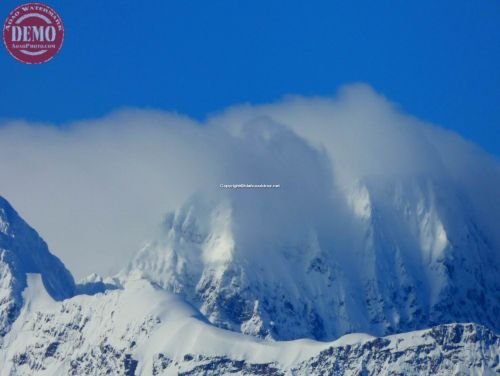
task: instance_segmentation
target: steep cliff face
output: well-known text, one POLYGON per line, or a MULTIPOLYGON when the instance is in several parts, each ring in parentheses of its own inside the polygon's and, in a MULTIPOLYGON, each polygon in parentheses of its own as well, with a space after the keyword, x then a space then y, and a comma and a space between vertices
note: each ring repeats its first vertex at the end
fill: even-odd
POLYGON ((500 337, 484 327, 472 324, 449 324, 435 327, 431 329, 370 340, 365 342, 346 346, 331 347, 322 351, 316 356, 301 363, 291 371, 294 375, 330 375, 334 374, 345 375, 423 375, 492 375, 500 371, 500 365, 498 361, 498 350, 500 346, 500 337))
POLYGON ((22 292, 26 286, 26 273, 40 273, 44 285, 48 293, 56 300, 60 300, 73 296, 75 289, 75 284, 73 278, 59 259, 50 252, 46 244, 32 228, 23 220, 6 200, 0 196, 0 337, 5 334, 18 315, 22 306, 22 292))
POLYGON ((229 195, 213 200, 196 197, 166 219, 161 236, 139 252, 125 273, 137 272, 161 287, 179 294, 198 308, 214 325, 248 334, 282 340, 301 338, 329 340, 350 332, 366 332, 375 335, 385 335, 454 322, 476 322, 498 330, 500 308, 499 249, 483 231, 468 207, 468 200, 451 187, 430 178, 395 181, 372 181, 367 179, 345 193, 345 207, 331 208, 333 212, 319 222, 304 221, 298 225, 296 216, 293 223, 266 223, 266 219, 276 217, 270 207, 242 207, 229 195))
POLYGON ((321 228, 308 227, 289 236, 276 237, 273 229, 265 240, 280 239, 269 243, 254 234, 240 238, 248 230, 240 225, 247 219, 227 200, 207 201, 197 198, 166 219, 163 236, 140 252, 128 269, 117 278, 104 280, 96 276, 89 277, 84 284, 76 287, 70 274, 39 237, 4 200, 0 200, 1 292, 0 315, 3 330, 0 345, 2 375, 213 375, 231 374, 242 375, 376 375, 381 374, 492 375, 500 372, 500 339, 493 329, 497 324, 481 301, 495 309, 495 259, 481 233, 465 217, 447 216, 434 208, 438 191, 430 185, 415 191, 405 191, 403 186, 384 188, 367 186, 351 193, 354 225, 366 232, 347 236, 356 247, 354 255, 337 250, 341 243, 321 234, 321 228), (460 320, 466 316, 485 324, 467 323, 441 324, 428 329, 378 337, 360 333, 350 334, 328 343, 301 338, 293 341, 275 341, 258 337, 286 338, 339 336, 346 331, 388 332, 439 321, 460 320), (447 307, 442 302, 473 294, 480 298, 464 305, 447 307), (399 230, 407 241, 398 253, 399 230), (392 198, 379 201, 378 194, 387 195, 392 198), (455 231, 451 224, 465 224, 455 231), (445 265, 452 261, 454 270, 445 265), (394 282, 383 285, 389 277, 394 282), (358 244, 350 236, 358 236, 358 244), (399 221, 399 227, 389 226, 399 221))

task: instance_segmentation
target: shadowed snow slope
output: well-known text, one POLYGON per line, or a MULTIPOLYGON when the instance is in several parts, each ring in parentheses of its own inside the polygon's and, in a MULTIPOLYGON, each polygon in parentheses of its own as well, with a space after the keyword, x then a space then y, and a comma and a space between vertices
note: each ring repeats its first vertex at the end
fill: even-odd
POLYGON ((50 253, 46 244, 30 226, 23 220, 4 198, 0 197, 0 337, 4 335, 19 313, 22 303, 22 292, 26 285, 26 273, 40 273, 45 289, 54 299, 59 300, 70 297, 74 294, 75 286, 73 278, 59 259, 50 253))
POLYGON ((202 189, 167 217, 157 238, 142 249, 122 275, 139 271, 146 278, 161 287, 179 294, 205 314, 210 322, 220 327, 253 335, 283 340, 302 338, 330 340, 351 332, 365 332, 375 335, 385 335, 454 322, 476 322, 497 331, 500 327, 500 194, 500 166, 498 162, 458 136, 398 113, 391 104, 364 86, 346 87, 337 99, 291 98, 284 102, 260 106, 238 106, 210 119, 209 126, 226 129, 232 136, 228 156, 221 159, 220 183, 281 183, 280 189, 202 189))
POLYGON ((441 375, 458 374, 462 372, 472 375, 494 374, 499 371, 498 358, 500 338, 488 329, 474 324, 449 324, 422 331, 377 338, 362 334, 352 334, 330 343, 301 340, 282 342, 267 341, 217 328, 205 322, 198 312, 173 294, 154 287, 144 280, 131 278, 124 286, 123 290, 114 290, 92 296, 81 295, 61 302, 54 302, 45 292, 39 276, 29 276, 29 285, 24 294, 25 305, 18 319, 5 339, 0 355, 3 375, 15 376, 42 375, 208 375, 319 375, 324 374, 365 375, 392 374, 403 371, 406 375, 430 374, 441 375))
MULTIPOLYGON (((207 317, 216 324, 238 330, 238 313, 244 312, 247 300, 255 299, 251 319, 241 324, 242 331, 270 336, 290 330, 293 335, 311 334, 308 318, 293 309, 299 298, 314 297, 305 302, 327 324, 328 298, 323 295, 324 304, 316 295, 325 290, 334 297, 343 297, 346 309, 358 313, 357 320, 361 320, 371 313, 364 305, 349 307, 359 296, 351 298, 340 293, 352 287, 345 277, 339 285, 337 271, 347 267, 341 257, 330 260, 332 255, 322 251, 322 239, 317 228, 312 227, 297 234, 304 237, 303 244, 265 243, 254 252, 238 246, 239 213, 228 197, 224 200, 207 202, 197 196, 188 205, 166 219, 163 237, 143 250, 131 264, 135 267, 121 275, 121 284, 92 276, 86 280, 84 294, 90 289, 93 295, 73 295, 75 288, 72 278, 32 229, 27 226, 3 199, 1 223, 3 253, 23 258, 3 259, 1 292, 18 307, 15 316, 9 316, 0 343, 0 361, 2 376, 55 375, 222 375, 230 373, 237 375, 372 375, 402 373, 409 375, 431 374, 440 375, 460 374, 485 375, 499 373, 500 337, 483 325, 456 323, 379 338, 360 333, 346 335, 332 342, 320 342, 302 338, 292 341, 273 341, 222 329, 209 323, 207 317), (255 297, 264 294, 262 309, 255 297), (187 301, 200 304, 203 314, 187 301), (205 295, 195 286, 208 286, 205 295), (292 320, 300 326, 294 332, 292 320), (241 294, 236 300, 232 294, 241 294)), ((420 231, 426 235, 428 226, 432 228, 430 240, 424 235, 423 259, 441 259, 441 254, 454 235, 434 223, 439 220, 427 213, 429 203, 422 203, 421 215, 426 218, 420 231)), ((456 283, 451 275, 444 274, 444 283, 438 270, 432 284, 426 276, 427 286, 446 286, 456 283)), ((437 293, 425 301, 432 309, 441 299, 442 289, 437 288, 437 293)), ((479 306, 475 314, 487 319, 488 311, 479 306)), ((346 325, 362 326, 349 317, 345 316, 346 325)), ((341 327, 336 322, 329 326, 323 325, 323 331, 341 327)), ((366 201, 367 193, 362 188, 358 193, 366 201)), ((391 206, 379 210, 388 216, 391 206)), ((450 307, 450 316, 462 314, 450 307)), ((10 312, 8 306, 2 306, 2 314, 10 312)), ((358 278, 353 281, 361 287, 364 282, 358 278)), ((470 288, 478 288, 472 278, 470 288)), ((376 223, 367 221, 368 230, 376 223)), ((465 267, 458 275, 467 276, 465 267)), ((372 205, 371 216, 378 210, 372 205)))
POLYGON ((167 217, 160 237, 143 248, 129 266, 128 272, 140 272, 145 278, 166 289, 179 294, 199 309, 214 324, 220 327, 253 335, 283 340, 302 338, 330 340, 350 332, 365 332, 375 335, 385 335, 454 322, 476 322, 499 331, 500 289, 498 248, 491 242, 468 209, 470 202, 456 191, 449 181, 422 177, 384 181, 365 179, 346 192, 346 199, 334 205, 325 202, 324 218, 300 221, 300 214, 287 216, 285 212, 295 213, 293 207, 281 208, 278 204, 273 206, 266 192, 229 192, 210 199, 196 196, 180 209, 167 217), (278 217, 281 222, 267 221, 278 217))

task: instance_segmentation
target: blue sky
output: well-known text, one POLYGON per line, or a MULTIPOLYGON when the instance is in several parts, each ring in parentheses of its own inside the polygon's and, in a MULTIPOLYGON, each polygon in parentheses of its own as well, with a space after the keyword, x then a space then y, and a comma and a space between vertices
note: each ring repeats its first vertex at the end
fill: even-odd
MULTIPOLYGON (((233 104, 244 102, 260 103, 276 100, 289 93, 308 95, 333 95, 340 85, 360 81, 365 82, 415 116, 455 130, 499 157, 500 149, 500 1, 420 1, 416 2, 362 1, 339 2, 325 1, 133 1, 108 2, 92 0, 76 1, 53 0, 46 2, 57 10, 64 20, 66 33, 64 46, 59 55, 49 63, 38 66, 23 65, 10 57, 3 47, 0 56, 0 119, 18 118, 61 124, 74 120, 98 117, 122 107, 156 108, 175 111, 199 118, 233 104)), ((7 0, 0 3, 0 15, 4 18, 20 1, 7 0)))

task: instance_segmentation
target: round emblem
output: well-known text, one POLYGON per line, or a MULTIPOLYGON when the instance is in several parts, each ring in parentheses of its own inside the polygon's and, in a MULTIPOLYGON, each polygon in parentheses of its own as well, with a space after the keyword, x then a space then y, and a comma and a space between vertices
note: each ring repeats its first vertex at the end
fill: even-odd
POLYGON ((17 7, 10 13, 5 21, 3 31, 3 37, 4 43, 7 49, 12 56, 23 63, 32 64, 38 64, 46 62, 53 58, 59 51, 62 46, 64 38, 64 26, 61 18, 53 9, 46 5, 41 3, 27 3, 17 7))

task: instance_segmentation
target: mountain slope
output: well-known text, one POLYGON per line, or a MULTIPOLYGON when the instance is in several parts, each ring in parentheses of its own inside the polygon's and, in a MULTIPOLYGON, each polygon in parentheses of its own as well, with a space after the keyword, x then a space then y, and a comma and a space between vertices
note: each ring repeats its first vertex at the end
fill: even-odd
POLYGON ((214 324, 220 327, 253 335, 283 340, 306 338, 330 340, 350 332, 365 332, 380 336, 454 322, 476 322, 500 331, 500 279, 498 247, 480 227, 468 207, 469 201, 453 188, 449 181, 421 178, 383 181, 366 179, 346 193, 346 200, 330 207, 325 206, 326 218, 316 221, 291 219, 290 223, 267 222, 268 218, 287 218, 287 212, 294 213, 294 208, 277 209, 271 205, 262 204, 269 192, 260 192, 244 197, 249 203, 242 206, 234 192, 214 198, 196 196, 179 210, 167 217, 160 236, 139 252, 124 274, 137 272, 159 286, 182 296, 201 311, 214 324))
POLYGON ((1 374, 21 376, 28 375, 218 375, 226 374, 245 375, 321 375, 332 374, 353 375, 400 374, 413 375, 424 374, 447 375, 453 374, 488 375, 499 371, 500 337, 484 327, 473 324, 454 324, 438 326, 432 329, 380 338, 376 338, 361 334, 352 334, 330 343, 301 340, 286 342, 265 341, 213 327, 195 310, 173 294, 151 286, 146 280, 132 279, 120 290, 114 290, 92 296, 78 296, 58 303, 47 295, 38 275, 29 275, 27 289, 24 294, 26 304, 0 350, 1 374))
POLYGON ((75 289, 75 284, 73 278, 60 260, 49 251, 47 245, 31 227, 23 220, 6 200, 0 196, 0 337, 4 336, 18 315, 22 305, 22 292, 26 286, 27 273, 40 273, 45 289, 55 300, 61 300, 73 296, 75 289))
MULTIPOLYGON (((306 248, 280 248, 265 260, 271 268, 265 269, 266 264, 250 264, 250 255, 264 256, 270 249, 257 250, 253 253, 238 252, 232 226, 241 223, 229 201, 206 201, 195 197, 188 206, 166 219, 166 235, 153 248, 149 246, 138 255, 127 272, 120 276, 121 284, 94 276, 89 277, 83 286, 75 287, 72 277, 59 260, 49 252, 44 242, 17 214, 6 201, 2 199, 1 222, 2 260, 1 293, 4 298, 0 312, 4 324, 0 350, 1 373, 9 376, 38 375, 218 375, 231 373, 237 375, 320 375, 331 374, 354 375, 398 374, 415 375, 425 374, 448 375, 453 374, 492 375, 500 372, 500 337, 484 325, 456 323, 378 338, 365 334, 349 334, 331 342, 321 342, 304 339, 289 341, 271 341, 218 328, 210 323, 236 323, 249 299, 261 288, 275 307, 279 307, 280 297, 271 289, 282 286, 288 300, 298 296, 308 297, 314 286, 305 284, 304 267, 317 289, 324 289, 323 278, 332 276, 330 287, 340 290, 350 286, 346 277, 339 288, 338 275, 332 272, 334 266, 342 265, 341 258, 331 259, 321 251, 319 238, 310 235, 306 248), (217 295, 210 289, 202 297, 216 300, 197 300, 197 289, 192 296, 186 295, 202 276, 209 286, 218 276, 217 295), (201 303, 202 312, 185 300, 201 303), (162 252, 173 244, 177 252, 162 252), (229 295, 234 291, 240 294, 240 301, 229 295), (286 280, 282 279, 290 270, 293 274, 286 280), (295 295, 284 287, 298 289, 295 295), (166 291, 171 282, 174 292, 166 291), (282 285, 271 284, 279 278, 282 285), (181 285, 187 281, 194 285, 181 285)), ((309 327, 288 311, 264 311, 255 304, 252 318, 242 329, 258 335, 253 329, 289 328, 294 336, 309 327), (296 332, 289 326, 295 323, 299 326, 296 332), (268 318, 289 320, 276 323, 268 318)), ((445 286, 458 282, 448 275, 445 286)), ((457 274, 464 277, 470 268, 457 274)), ((477 311, 488 317, 480 306, 477 311)), ((314 229, 308 228, 308 234, 314 234, 314 229)))

